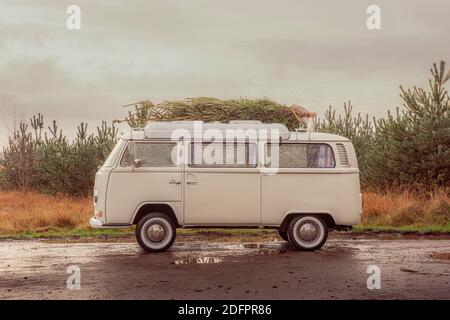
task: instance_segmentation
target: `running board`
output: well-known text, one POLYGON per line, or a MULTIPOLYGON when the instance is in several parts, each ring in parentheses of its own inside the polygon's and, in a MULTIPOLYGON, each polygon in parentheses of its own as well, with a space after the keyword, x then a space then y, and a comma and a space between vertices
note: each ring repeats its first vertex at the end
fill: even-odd
POLYGON ((133 225, 129 224, 123 224, 117 223, 114 223, 110 224, 103 224, 102 227, 107 228, 119 228, 130 227, 133 225))

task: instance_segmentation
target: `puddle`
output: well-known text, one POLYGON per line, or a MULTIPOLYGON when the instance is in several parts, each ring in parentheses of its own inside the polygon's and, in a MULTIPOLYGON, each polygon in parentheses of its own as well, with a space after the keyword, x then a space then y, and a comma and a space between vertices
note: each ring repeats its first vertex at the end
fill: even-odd
POLYGON ((177 260, 173 262, 174 264, 178 265, 197 264, 209 264, 218 263, 223 261, 224 260, 216 257, 198 257, 196 258, 192 258, 177 260))
POLYGON ((413 273, 419 273, 419 271, 405 268, 401 267, 400 270, 400 271, 404 272, 413 273))
POLYGON ((256 255, 262 255, 279 254, 287 252, 290 250, 290 246, 284 243, 277 242, 261 243, 216 243, 192 242, 191 243, 182 245, 179 251, 172 252, 174 259, 173 264, 209 264, 222 262, 226 259, 232 259, 238 257, 256 255))
POLYGON ((272 242, 266 243, 247 243, 229 244, 225 244, 220 247, 232 253, 258 254, 273 253, 282 253, 286 252, 290 250, 290 245, 286 243, 272 242))
POLYGON ((435 253, 431 254, 431 257, 435 259, 448 260, 450 260, 450 252, 445 252, 441 253, 435 253))
POLYGON ((229 254, 232 255, 240 254, 255 255, 279 254, 285 253, 293 249, 288 245, 281 244, 276 242, 274 243, 252 243, 234 244, 222 246, 226 249, 229 250, 229 254))

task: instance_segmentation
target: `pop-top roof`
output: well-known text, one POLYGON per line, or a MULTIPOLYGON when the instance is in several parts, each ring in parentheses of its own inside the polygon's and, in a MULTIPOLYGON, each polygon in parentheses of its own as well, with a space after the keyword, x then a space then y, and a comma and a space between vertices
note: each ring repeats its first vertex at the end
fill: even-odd
POLYGON ((147 139, 177 139, 182 137, 185 139, 200 139, 207 140, 221 135, 224 140, 234 140, 245 136, 245 140, 252 140, 252 134, 255 133, 257 138, 261 134, 267 134, 269 140, 271 135, 278 135, 280 139, 288 139, 290 134, 288 129, 282 124, 275 123, 273 124, 266 124, 259 121, 230 121, 229 123, 194 121, 172 121, 170 122, 153 122, 148 124, 144 129, 144 134, 147 139))

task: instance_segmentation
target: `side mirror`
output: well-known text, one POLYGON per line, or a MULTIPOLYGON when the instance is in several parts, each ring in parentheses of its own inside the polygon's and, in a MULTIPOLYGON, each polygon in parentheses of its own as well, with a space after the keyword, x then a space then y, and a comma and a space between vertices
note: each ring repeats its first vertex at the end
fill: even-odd
POLYGON ((133 162, 134 167, 137 168, 143 167, 142 166, 145 162, 144 160, 140 159, 135 159, 133 162))

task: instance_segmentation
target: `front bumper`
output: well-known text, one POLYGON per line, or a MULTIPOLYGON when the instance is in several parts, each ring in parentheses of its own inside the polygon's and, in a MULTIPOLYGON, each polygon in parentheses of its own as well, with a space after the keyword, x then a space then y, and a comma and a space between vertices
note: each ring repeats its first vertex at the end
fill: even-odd
POLYGON ((91 227, 96 228, 104 228, 103 221, 94 216, 90 218, 90 223, 91 227))
POLYGON ((102 220, 95 216, 94 216, 90 218, 90 224, 92 228, 107 229, 120 228, 124 228, 129 227, 132 225, 128 223, 119 223, 109 224, 105 224, 102 220))

